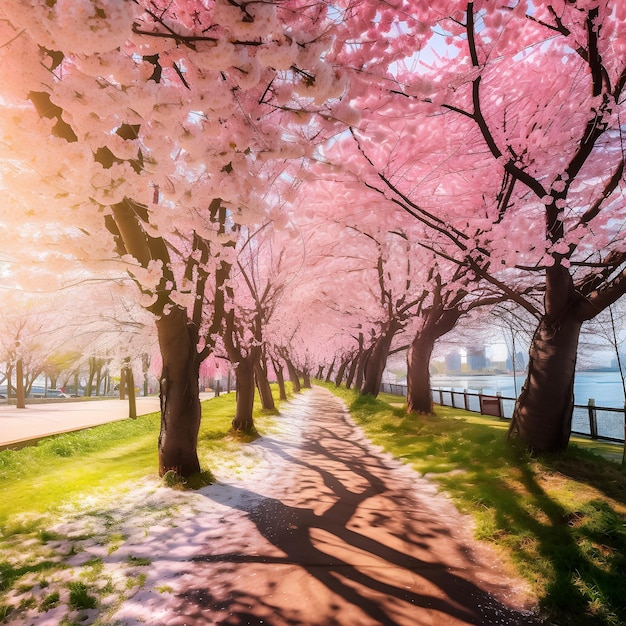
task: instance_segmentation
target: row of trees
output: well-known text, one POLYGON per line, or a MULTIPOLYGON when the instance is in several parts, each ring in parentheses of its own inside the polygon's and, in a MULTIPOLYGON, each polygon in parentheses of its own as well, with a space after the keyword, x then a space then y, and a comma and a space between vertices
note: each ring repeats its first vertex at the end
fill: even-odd
POLYGON ((617 301, 626 290, 624 224, 624 156, 621 117, 626 80, 624 8, 608 0, 529 3, 522 0, 430 3, 423 0, 253 3, 220 0, 199 4, 185 0, 73 3, 7 0, 0 9, 0 58, 6 70, 1 93, 9 113, 1 120, 3 221, 14 224, 17 235, 5 251, 7 272, 16 285, 32 288, 126 275, 123 294, 154 316, 162 360, 160 470, 188 475, 200 469, 195 451, 200 415, 197 380, 203 362, 227 358, 236 370, 238 394, 235 428, 250 428, 255 379, 266 396, 268 363, 281 380, 282 368, 307 374, 333 364, 366 392, 376 392, 387 354, 408 341, 409 411, 431 410, 428 366, 434 345, 468 313, 505 301, 514 303, 536 320, 528 376, 514 414, 512 430, 531 450, 560 450, 568 444, 573 402, 573 381, 581 326, 617 301))
POLYGON ((115 306, 108 289, 98 288, 98 308, 85 306, 87 296, 95 294, 84 288, 71 290, 67 293, 31 294, 18 290, 6 291, 0 318, 0 385, 6 388, 7 395, 16 399, 20 409, 35 384, 41 384, 41 379, 45 379, 45 387, 52 389, 64 389, 71 393, 88 396, 110 393, 118 380, 128 354, 139 355, 132 362, 138 373, 137 380, 142 380, 146 387, 150 376, 154 377, 150 371, 151 354, 155 348, 151 320, 141 319, 141 310, 137 310, 138 316, 131 315, 127 306, 115 306), (120 348, 120 338, 125 346, 120 348))

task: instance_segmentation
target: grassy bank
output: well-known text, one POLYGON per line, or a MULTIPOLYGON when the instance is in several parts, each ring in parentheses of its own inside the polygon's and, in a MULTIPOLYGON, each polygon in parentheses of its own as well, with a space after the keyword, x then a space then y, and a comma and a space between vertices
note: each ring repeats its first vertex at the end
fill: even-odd
MULTIPOLYGON (((143 586, 150 559, 131 557, 113 572, 107 574, 108 560, 127 542, 132 531, 129 522, 135 517, 148 528, 167 522, 172 508, 188 506, 183 493, 169 490, 171 496, 158 490, 163 483, 158 477, 157 441, 160 422, 160 414, 152 413, 134 420, 125 420, 41 440, 38 444, 18 450, 0 451, 0 622, 25 623, 44 613, 48 622, 68 626, 80 623, 108 624, 106 617, 93 620, 94 607, 107 605, 112 609, 143 586), (89 545, 104 556, 83 561, 81 556, 89 545)), ((198 453, 202 467, 209 471, 217 463, 229 471, 245 471, 233 457, 242 450, 242 441, 230 434, 230 424, 235 411, 235 396, 234 392, 202 403, 202 419, 198 443, 198 453)), ((256 408, 254 421, 261 432, 271 429, 273 416, 256 408)))
POLYGON ((522 576, 531 583, 550 622, 564 626, 614 626, 626 624, 626 478, 618 465, 573 444, 565 454, 536 458, 505 442, 506 423, 496 419, 446 407, 437 407, 434 416, 407 415, 405 410, 383 400, 398 402, 397 398, 362 398, 356 392, 328 387, 347 402, 352 415, 373 442, 412 465, 417 471, 438 482, 462 511, 474 517, 476 537, 494 543, 509 556, 522 576))

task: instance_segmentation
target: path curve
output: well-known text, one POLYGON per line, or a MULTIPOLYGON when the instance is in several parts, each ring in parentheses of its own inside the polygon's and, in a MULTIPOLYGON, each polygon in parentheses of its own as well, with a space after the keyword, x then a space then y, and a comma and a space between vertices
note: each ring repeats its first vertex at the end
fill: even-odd
POLYGON ((126 625, 133 614, 133 603, 144 614, 152 601, 154 624, 181 625, 228 625, 261 624, 268 626, 389 626, 534 625, 533 614, 523 606, 522 583, 511 578, 492 553, 471 539, 468 518, 459 514, 447 498, 437 493, 434 485, 370 444, 350 418, 344 404, 325 389, 315 388, 294 398, 281 412, 278 429, 252 444, 258 458, 249 475, 240 479, 227 478, 201 492, 202 509, 214 511, 212 521, 196 512, 194 532, 189 532, 188 559, 168 583, 173 591, 168 600, 140 593, 113 617, 126 625))

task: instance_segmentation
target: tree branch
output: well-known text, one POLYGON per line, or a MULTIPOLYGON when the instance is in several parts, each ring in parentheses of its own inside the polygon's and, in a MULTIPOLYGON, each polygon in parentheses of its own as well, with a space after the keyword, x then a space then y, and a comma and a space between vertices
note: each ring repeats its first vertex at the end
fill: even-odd
POLYGON ((577 225, 587 224, 598 215, 601 210, 602 204, 613 192, 616 189, 620 182, 624 173, 624 160, 620 158, 619 164, 603 190, 599 198, 594 203, 581 217, 577 225))

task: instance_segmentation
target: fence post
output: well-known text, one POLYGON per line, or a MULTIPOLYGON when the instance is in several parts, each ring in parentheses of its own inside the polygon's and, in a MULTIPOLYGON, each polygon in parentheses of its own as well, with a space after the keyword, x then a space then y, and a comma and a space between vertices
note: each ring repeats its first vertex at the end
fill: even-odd
POLYGON ((455 406, 454 392, 454 388, 451 387, 450 389, 451 401, 451 405, 453 408, 457 408, 455 406))
POLYGON ((622 459, 622 468, 626 467, 626 401, 623 408, 624 414, 624 443, 622 459))
POLYGON ((464 389, 463 393, 464 395, 464 404, 465 410, 469 411, 469 400, 467 392, 467 389, 464 389))
POLYGON ((590 431, 590 435, 592 439, 598 439, 597 425, 597 421, 595 405, 595 399, 589 397, 588 404, 588 411, 590 431))
POLYGON ((503 407, 502 396, 500 391, 496 391, 496 395, 498 399, 498 411, 499 415, 497 416, 501 419, 504 419, 504 414, 503 407))
POLYGON ((438 389, 439 397, 439 404, 443 406, 443 393, 441 388, 438 389))

